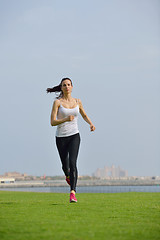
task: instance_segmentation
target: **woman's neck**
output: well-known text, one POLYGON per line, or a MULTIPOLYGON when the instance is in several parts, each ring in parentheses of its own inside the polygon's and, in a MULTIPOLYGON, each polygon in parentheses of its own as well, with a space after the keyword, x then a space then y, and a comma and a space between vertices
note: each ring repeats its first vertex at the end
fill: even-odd
POLYGON ((64 95, 63 95, 62 99, 69 102, 73 99, 71 95, 72 94, 66 94, 64 95))

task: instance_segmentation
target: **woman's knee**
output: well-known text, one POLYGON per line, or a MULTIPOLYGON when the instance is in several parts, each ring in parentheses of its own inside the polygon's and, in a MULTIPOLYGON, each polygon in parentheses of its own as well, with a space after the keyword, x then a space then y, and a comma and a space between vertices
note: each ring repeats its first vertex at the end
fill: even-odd
POLYGON ((70 167, 70 173, 74 175, 77 175, 77 167, 70 167))

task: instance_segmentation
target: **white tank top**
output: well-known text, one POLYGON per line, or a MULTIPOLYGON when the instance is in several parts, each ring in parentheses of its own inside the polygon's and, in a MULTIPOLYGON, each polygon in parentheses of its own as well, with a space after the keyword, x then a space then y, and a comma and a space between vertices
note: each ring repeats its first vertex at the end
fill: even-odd
POLYGON ((73 135, 77 133, 79 133, 78 126, 77 120, 78 122, 79 107, 78 105, 74 108, 71 109, 63 107, 61 104, 60 106, 57 113, 57 119, 60 119, 68 117, 69 115, 73 115, 74 116, 74 120, 65 122, 58 125, 57 126, 56 137, 65 137, 73 135))

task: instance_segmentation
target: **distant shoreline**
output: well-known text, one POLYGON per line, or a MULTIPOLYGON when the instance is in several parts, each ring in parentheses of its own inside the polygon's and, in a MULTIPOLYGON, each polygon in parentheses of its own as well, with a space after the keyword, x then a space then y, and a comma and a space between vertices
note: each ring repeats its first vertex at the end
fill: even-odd
MULTIPOLYGON (((77 186, 155 186, 159 185, 160 187, 160 180, 153 179, 149 180, 144 180, 140 179, 134 180, 130 180, 118 179, 120 180, 114 179, 110 180, 106 179, 101 179, 97 180, 78 180, 77 186)), ((22 188, 33 187, 64 187, 68 186, 65 180, 43 180, 39 181, 16 181, 13 183, 1 183, 0 186, 1 190, 3 188, 19 188, 24 187, 22 188)))

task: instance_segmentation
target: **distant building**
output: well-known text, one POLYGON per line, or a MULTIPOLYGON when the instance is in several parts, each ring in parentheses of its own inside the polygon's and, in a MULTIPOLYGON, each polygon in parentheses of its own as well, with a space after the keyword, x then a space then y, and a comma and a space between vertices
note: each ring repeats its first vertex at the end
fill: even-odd
POLYGON ((24 180, 28 175, 26 173, 22 174, 18 172, 7 172, 2 176, 5 178, 15 178, 15 180, 24 180))
POLYGON ((103 169, 98 168, 93 174, 94 177, 103 178, 119 178, 128 177, 128 171, 121 169, 120 166, 116 167, 113 165, 110 167, 105 166, 103 169))

